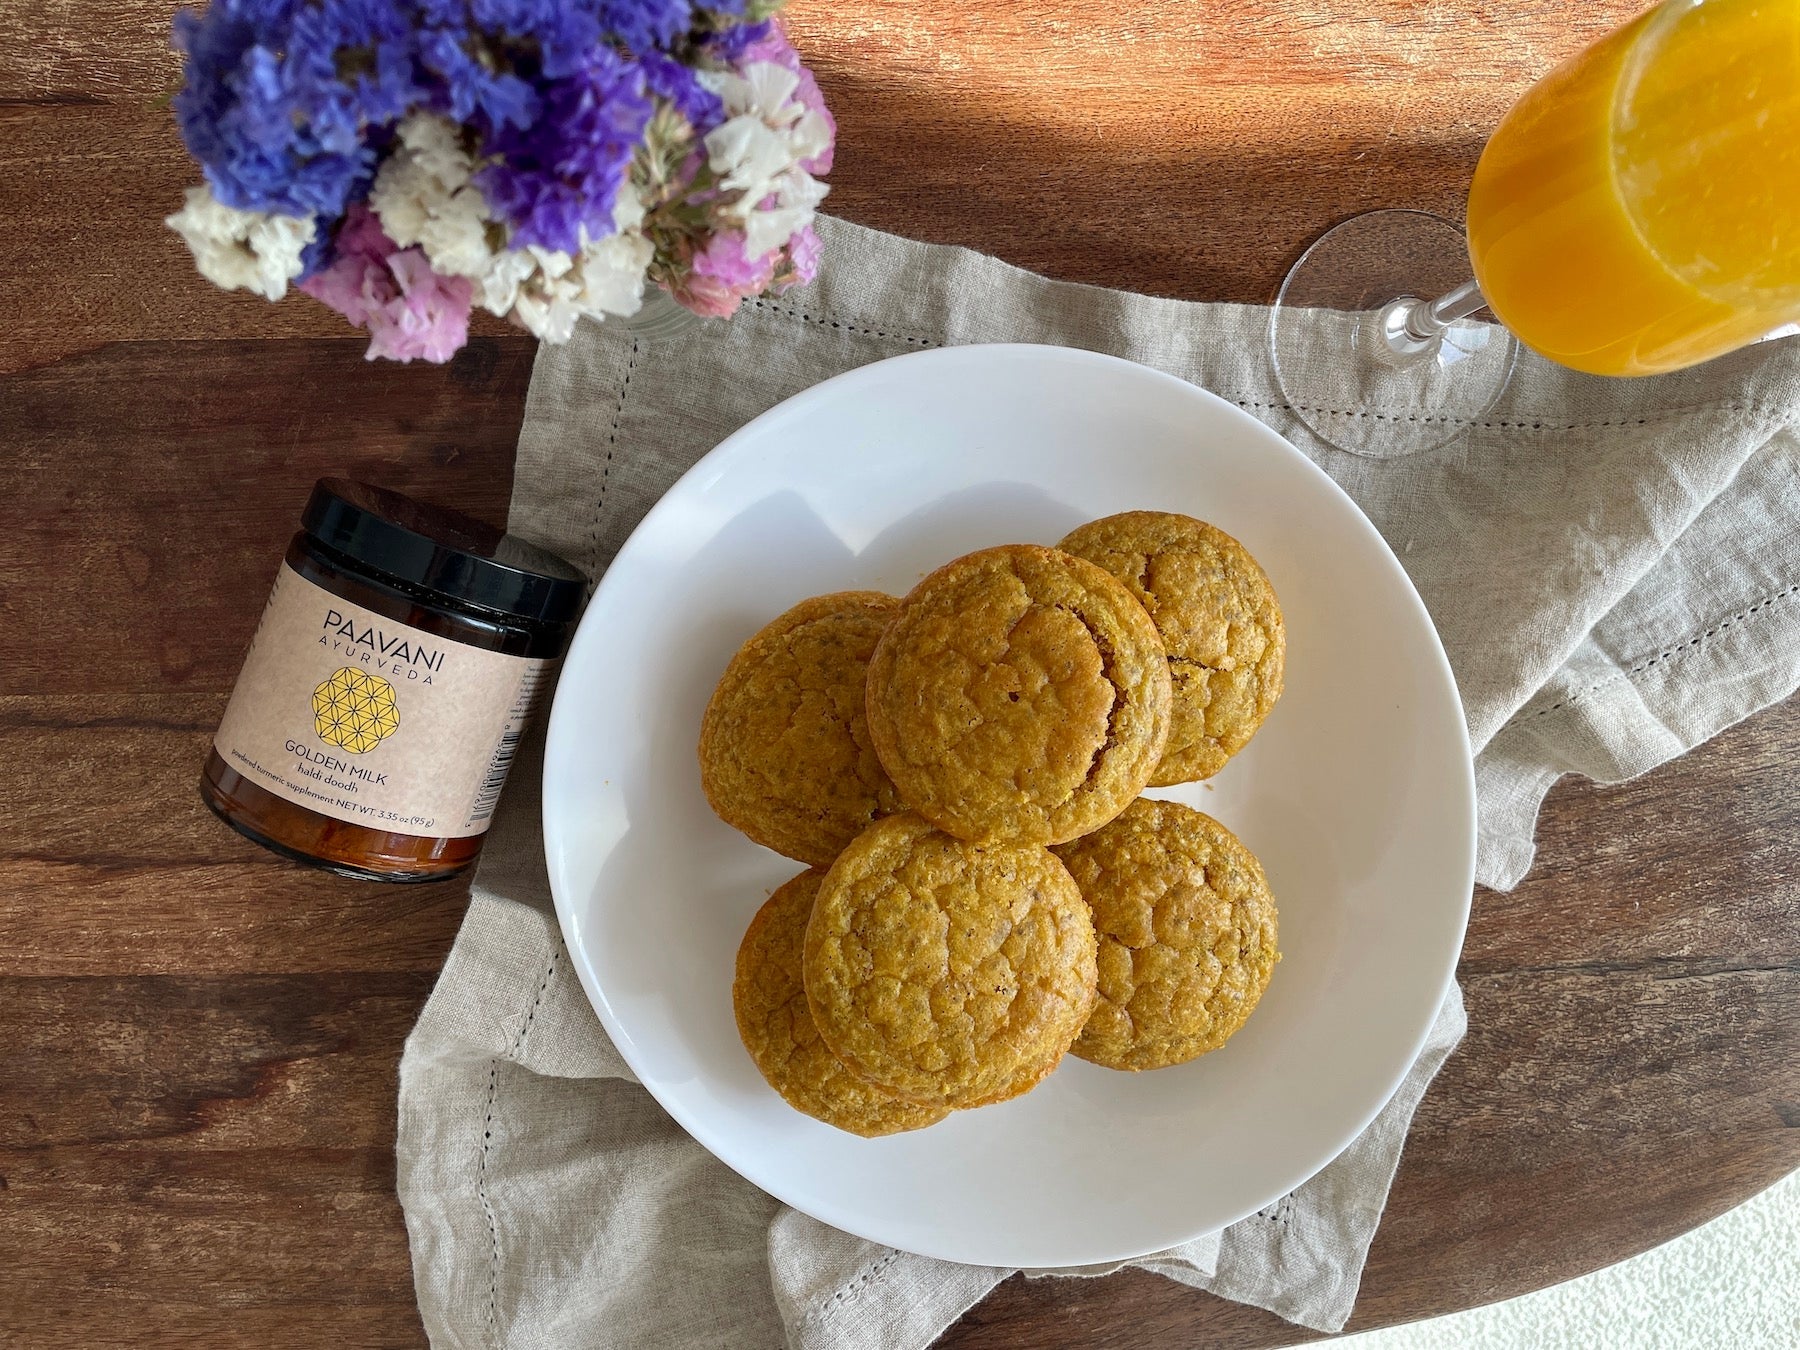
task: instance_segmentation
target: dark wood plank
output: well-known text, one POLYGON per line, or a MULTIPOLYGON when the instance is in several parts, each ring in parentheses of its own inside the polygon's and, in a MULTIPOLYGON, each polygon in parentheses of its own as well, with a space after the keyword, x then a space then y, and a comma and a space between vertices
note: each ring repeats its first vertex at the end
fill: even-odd
POLYGON ((0 976, 40 976, 436 970, 450 947, 466 902, 466 881, 407 887, 372 886, 282 862, 217 822, 203 806, 195 786, 226 698, 224 693, 0 698, 0 763, 47 765, 9 805, 0 887, 30 903, 0 903, 0 976))
POLYGON ((315 1148, 392 1148, 393 1094, 398 1048, 433 982, 432 972, 364 972, 306 975, 5 977, 10 1071, 0 1085, 0 1148, 22 1152, 132 1146, 172 1156, 190 1149, 222 1152, 315 1148))
POLYGON ((1634 0, 1608 0, 1576 7, 1549 0, 1507 5, 1410 0, 1393 3, 1174 3, 1094 9, 1048 0, 990 0, 960 7, 954 20, 926 0, 876 6, 801 1, 789 13, 796 40, 815 63, 840 122, 841 157, 830 208, 852 219, 913 237, 967 245, 1059 277, 1188 298, 1264 302, 1299 249, 1333 219, 1377 206, 1411 206, 1461 218, 1463 195, 1485 137, 1521 91, 1549 66, 1643 6, 1634 0))
MULTIPOLYGON (((845 67, 891 83, 930 91, 932 104, 981 117, 983 108, 1016 105, 1074 126, 1114 116, 1121 123, 1157 119, 1158 131, 1175 125, 1182 110, 1240 92, 1227 106, 1249 137, 1274 140, 1278 127, 1244 115, 1241 91, 1291 87, 1325 100, 1343 89, 1383 83, 1421 90, 1515 84, 1644 7, 1629 0, 1599 0, 1576 14, 1558 0, 1389 0, 1381 5, 1339 0, 1307 6, 1251 0, 1171 0, 1167 4, 1096 9, 1061 0, 968 0, 950 13, 930 0, 793 0, 783 18, 813 64, 830 71, 845 67)), ((87 0, 79 6, 4 0, 0 12, 13 39, 0 52, 0 101, 15 103, 156 103, 179 85, 179 62, 168 46, 169 18, 185 0, 87 0)), ((1176 129, 1195 142, 1220 132, 1197 118, 1176 129)), ((902 128, 878 126, 870 139, 900 144, 902 128)), ((1317 132, 1316 118, 1300 118, 1303 130, 1317 132)))
POLYGON ((64 105, 110 101, 149 105, 172 93, 180 83, 180 63, 169 42, 170 19, 183 0, 82 0, 81 4, 34 3, 30 0, 5 0, 0 5, 0 20, 10 39, 0 51, 0 102, 64 105))
POLYGON ((193 976, 0 980, 8 1058, 0 1092, 0 1338, 19 1346, 408 1345, 423 1343, 412 1298, 405 1234, 394 1198, 395 1069, 401 1044, 432 984, 429 973, 208 979, 193 976))
POLYGON ((134 865, 122 856, 106 863, 8 862, 0 872, 0 883, 34 897, 33 905, 0 914, 0 977, 135 974, 251 975, 268 972, 434 972, 443 964, 467 906, 467 882, 461 879, 389 892, 279 861, 229 831, 201 810, 192 783, 183 783, 196 808, 175 818, 202 851, 233 855, 230 861, 134 865))
MULTIPOLYGON (((0 694, 228 693, 281 556, 315 478, 326 472, 360 476, 498 521, 506 517, 512 455, 534 348, 525 337, 475 340, 443 370, 362 360, 362 342, 343 337, 283 343, 209 341, 119 344, 0 380, 0 427, 10 428, 0 476, 0 624, 31 639, 14 645, 0 671, 0 694)), ((196 726, 223 705, 194 706, 184 720, 196 726)))
POLYGON ((1479 892, 1465 949, 1465 968, 1486 974, 1530 969, 1567 959, 1547 949, 1546 937, 1577 952, 1599 974, 1610 964, 1718 960, 1730 968, 1757 968, 1791 962, 1800 947, 1800 776, 1794 765, 1800 741, 1800 699, 1790 699, 1675 764, 1619 788, 1567 785, 1539 823, 1539 856, 1527 881, 1510 894, 1479 892))

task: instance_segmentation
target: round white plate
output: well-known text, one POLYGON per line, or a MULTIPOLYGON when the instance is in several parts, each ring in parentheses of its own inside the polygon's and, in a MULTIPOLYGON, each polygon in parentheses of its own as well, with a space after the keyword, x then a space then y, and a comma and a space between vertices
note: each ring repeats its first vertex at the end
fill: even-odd
POLYGON ((1263 424, 1195 386, 1122 360, 1047 346, 985 346, 921 352, 857 369, 788 400, 731 437, 687 473, 644 519, 603 578, 566 661, 551 719, 544 786, 544 834, 557 910, 576 970, 605 1027, 644 1085, 701 1144, 762 1189, 822 1221, 887 1245, 960 1262, 1031 1267, 1080 1265, 1145 1255, 1231 1223, 1268 1204, 1322 1168, 1375 1116, 1413 1061, 1451 980, 1465 927, 1474 873, 1474 803, 1470 750, 1452 674, 1422 603, 1378 532, 1325 474, 1263 424), (852 588, 904 593, 930 569, 965 551, 1002 542, 1054 542, 1083 520, 1135 507, 1188 512, 1237 535, 1267 568, 1288 623, 1286 693, 1255 740, 1212 783, 1162 791, 1214 814, 1263 859, 1279 908, 1282 961, 1258 1010, 1227 1046, 1186 1065, 1134 1076, 1069 1058, 1032 1094, 909 1134, 864 1141, 795 1113, 764 1084, 736 1035, 730 995, 736 948, 753 911, 800 866, 752 844, 712 816, 700 789, 695 748, 704 704, 735 647, 768 620, 807 595, 852 588))

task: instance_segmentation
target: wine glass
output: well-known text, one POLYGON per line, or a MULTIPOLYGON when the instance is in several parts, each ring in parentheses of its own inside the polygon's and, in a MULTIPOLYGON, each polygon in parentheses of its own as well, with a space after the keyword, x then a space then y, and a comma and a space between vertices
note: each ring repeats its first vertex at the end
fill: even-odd
POLYGON ((1353 217, 1321 236, 1289 271, 1270 316, 1268 347, 1286 403, 1315 434, 1341 449, 1373 457, 1394 457, 1439 448, 1482 421, 1509 381, 1520 343, 1566 367, 1606 376, 1648 375, 1698 364, 1800 320, 1800 0, 1666 0, 1545 75, 1506 115, 1483 151, 1468 198, 1466 228, 1420 211, 1376 211, 1353 217), (1317 310, 1345 311, 1321 325, 1317 310))

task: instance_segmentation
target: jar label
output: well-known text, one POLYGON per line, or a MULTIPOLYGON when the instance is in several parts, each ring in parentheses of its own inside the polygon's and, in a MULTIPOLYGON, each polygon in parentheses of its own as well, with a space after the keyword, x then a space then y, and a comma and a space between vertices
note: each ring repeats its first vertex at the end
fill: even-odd
POLYGON ((222 760, 251 783, 321 815, 379 830, 430 838, 460 838, 486 832, 522 734, 547 683, 551 662, 488 651, 427 633, 346 601, 299 575, 283 563, 214 744, 222 760))

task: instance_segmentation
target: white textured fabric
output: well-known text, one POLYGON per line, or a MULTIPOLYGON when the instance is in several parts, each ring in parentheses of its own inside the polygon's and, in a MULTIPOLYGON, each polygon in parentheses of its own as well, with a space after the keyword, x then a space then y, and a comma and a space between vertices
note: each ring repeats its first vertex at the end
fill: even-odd
MULTIPOLYGON (((1800 685, 1800 434, 1800 342, 1767 343, 1692 372, 1640 382, 1592 380, 1526 357, 1502 402, 1450 448, 1398 462, 1353 459, 1312 439, 1275 391, 1263 351, 1264 309, 1167 301, 1047 281, 977 255, 824 221, 829 263, 816 286, 654 346, 624 329, 585 327, 568 346, 540 350, 520 443, 511 527, 599 573, 647 509, 693 460, 759 412, 830 375, 901 351, 975 341, 1039 341, 1112 352, 1190 379, 1266 420, 1312 455, 1361 505, 1395 548, 1432 612, 1459 680, 1477 759, 1481 881, 1508 888, 1529 868, 1536 809, 1562 773, 1617 781, 1670 758, 1800 685)), ((588 1007, 555 930, 538 839, 537 763, 521 762, 482 864, 466 924, 402 1060, 398 1173, 425 1327, 438 1347, 924 1347, 1009 1271, 946 1264, 877 1247, 787 1210, 711 1159, 637 1088, 588 1007)), ((1416 1103, 1465 1028, 1454 990, 1416 1067, 1373 1125, 1323 1172, 1262 1214, 1139 1265, 1328 1331, 1346 1321, 1416 1103)), ((1310 368, 1319 391, 1347 388, 1342 316, 1318 314, 1310 368)), ((1402 418, 1430 413, 1333 399, 1330 416, 1402 418)))
POLYGON ((1446 1316, 1346 1337, 1332 1345, 1334 1350, 1654 1350, 1793 1350, 1800 1342, 1800 1174, 1796 1172, 1745 1203, 1659 1247, 1589 1275, 1499 1303, 1446 1316))

